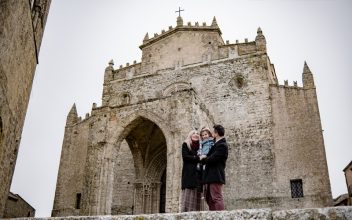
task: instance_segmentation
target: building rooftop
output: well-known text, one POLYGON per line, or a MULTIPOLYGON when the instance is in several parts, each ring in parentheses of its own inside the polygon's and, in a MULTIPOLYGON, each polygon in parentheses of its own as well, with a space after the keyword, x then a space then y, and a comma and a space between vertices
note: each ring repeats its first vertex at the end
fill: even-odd
POLYGON ((352 166, 352 160, 343 170, 344 173, 346 170, 347 169, 351 166, 352 166))

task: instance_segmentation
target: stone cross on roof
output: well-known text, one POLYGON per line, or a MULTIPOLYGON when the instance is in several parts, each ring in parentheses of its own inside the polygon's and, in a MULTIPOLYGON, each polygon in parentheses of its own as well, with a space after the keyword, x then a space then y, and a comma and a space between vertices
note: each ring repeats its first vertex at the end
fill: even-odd
POLYGON ((179 10, 174 12, 177 13, 178 12, 179 14, 179 18, 180 16, 181 11, 184 11, 184 9, 181 10, 179 6, 179 10))

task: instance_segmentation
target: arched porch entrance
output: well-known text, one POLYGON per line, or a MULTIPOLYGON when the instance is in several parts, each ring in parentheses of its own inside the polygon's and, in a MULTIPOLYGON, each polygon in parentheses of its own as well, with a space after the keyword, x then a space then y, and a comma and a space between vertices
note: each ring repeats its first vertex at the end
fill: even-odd
POLYGON ((126 128, 124 140, 116 146, 119 150, 115 159, 114 176, 112 201, 111 210, 111 215, 122 214, 129 214, 152 213, 165 212, 166 170, 167 159, 166 156, 166 140, 164 135, 158 125, 148 119, 143 117, 139 117, 130 123, 126 128))

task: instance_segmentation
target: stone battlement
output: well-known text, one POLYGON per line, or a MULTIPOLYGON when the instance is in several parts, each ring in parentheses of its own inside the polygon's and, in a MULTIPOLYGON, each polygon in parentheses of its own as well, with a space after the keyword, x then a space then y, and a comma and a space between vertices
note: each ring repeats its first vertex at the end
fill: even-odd
POLYGON ((34 219, 43 220, 75 219, 104 220, 173 220, 201 220, 205 219, 214 220, 226 219, 243 220, 250 219, 273 220, 289 220, 320 219, 331 220, 329 219, 352 220, 352 207, 326 207, 328 208, 304 209, 298 209, 275 211, 271 209, 246 209, 240 210, 211 212, 207 211, 197 212, 177 213, 163 214, 135 215, 127 215, 105 216, 92 216, 88 217, 86 216, 46 218, 18 218, 18 220, 36 220, 34 219))
MULTIPOLYGON (((232 53, 237 52, 239 56, 245 55, 253 53, 256 53, 257 51, 255 47, 256 43, 255 41, 250 41, 246 38, 245 37, 244 42, 239 42, 239 40, 236 40, 235 43, 231 43, 228 39, 226 42, 226 44, 218 46, 220 51, 221 49, 223 53, 222 58, 217 59, 217 60, 221 60, 225 58, 233 58, 232 53)), ((143 71, 141 67, 142 63, 135 60, 134 60, 132 64, 128 63, 124 64, 126 65, 121 64, 113 71, 114 75, 113 80, 118 79, 129 79, 128 77, 128 73, 131 73, 131 76, 136 75, 143 75, 143 71)), ((201 64, 204 62, 198 62, 194 64, 201 64)), ((187 66, 191 65, 192 64, 188 64, 187 66)))
POLYGON ((222 60, 228 58, 235 58, 250 54, 266 52, 266 41, 261 29, 259 27, 254 41, 248 41, 248 38, 244 39, 244 43, 237 40, 232 44, 228 39, 225 43, 221 36, 221 31, 214 16, 211 25, 207 25, 204 21, 201 26, 197 21, 193 24, 190 22, 184 25, 182 17, 178 17, 176 27, 169 26, 168 30, 162 30, 160 34, 156 33, 151 38, 147 32, 144 38, 142 45, 139 47, 142 51, 142 57, 141 62, 133 61, 133 65, 127 62, 125 66, 121 65, 117 68, 113 68, 114 63, 111 61, 107 69, 110 74, 106 74, 105 83, 114 80, 128 80, 137 76, 152 74, 160 70, 169 69, 179 69, 183 67, 200 63, 210 63, 216 60, 222 60))
MULTIPOLYGON (((170 68, 165 68, 168 69, 179 69, 197 66, 202 65, 205 63, 209 64, 213 63, 217 63, 223 61, 232 60, 238 58, 246 58, 245 55, 253 54, 258 53, 262 53, 261 51, 257 51, 256 46, 256 41, 251 41, 245 40, 245 42, 241 42, 239 43, 237 39, 235 43, 231 44, 227 42, 229 44, 219 46, 219 53, 222 55, 216 59, 208 59, 206 56, 202 61, 188 64, 180 64, 179 66, 175 66, 170 68)), ((117 69, 113 69, 112 74, 107 83, 110 81, 119 80, 128 80, 138 76, 150 75, 156 72, 161 71, 165 69, 154 70, 150 71, 150 69, 143 68, 142 62, 138 62, 134 61, 133 64, 128 63, 127 62, 125 66, 121 65, 117 69)))
POLYGON ((147 46, 178 31, 213 31, 218 32, 221 36, 221 31, 217 24, 216 19, 214 16, 211 26, 206 26, 206 22, 203 22, 202 25, 199 25, 199 22, 195 22, 193 26, 191 22, 186 23, 188 24, 187 25, 183 25, 183 21, 181 17, 178 17, 177 22, 177 26, 175 27, 169 26, 168 30, 164 31, 166 30, 163 29, 160 34, 156 33, 155 32, 153 38, 149 38, 149 34, 147 32, 143 40, 143 44, 140 46, 140 50, 147 46))

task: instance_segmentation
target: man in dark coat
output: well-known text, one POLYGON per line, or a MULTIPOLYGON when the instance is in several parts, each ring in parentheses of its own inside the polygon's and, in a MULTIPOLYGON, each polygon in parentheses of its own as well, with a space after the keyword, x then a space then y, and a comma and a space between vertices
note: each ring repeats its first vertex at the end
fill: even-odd
POLYGON ((214 211, 224 210, 224 203, 222 193, 222 187, 225 182, 225 172, 226 162, 228 155, 228 146, 224 137, 225 131, 224 127, 220 125, 216 125, 212 128, 214 128, 214 133, 213 135, 215 139, 215 143, 206 156, 202 155, 200 156, 200 160, 205 164, 204 183, 206 186, 206 200, 209 207, 209 210, 214 211))

